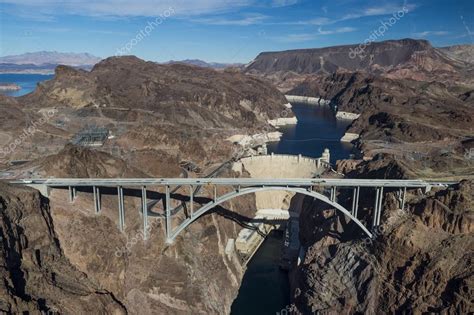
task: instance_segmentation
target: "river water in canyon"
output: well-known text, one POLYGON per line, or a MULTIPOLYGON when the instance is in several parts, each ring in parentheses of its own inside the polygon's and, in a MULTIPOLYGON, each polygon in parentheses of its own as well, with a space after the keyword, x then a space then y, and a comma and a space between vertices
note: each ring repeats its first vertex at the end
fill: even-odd
MULTIPOLYGON (((283 233, 275 231, 269 234, 248 264, 238 295, 232 306, 231 315, 275 314, 285 309, 290 303, 290 290, 288 273, 278 268, 282 252, 283 233)), ((330 158, 332 163, 339 159, 349 158, 353 146, 348 143, 341 143, 340 140, 351 121, 337 121, 331 108, 327 106, 317 106, 301 104, 293 104, 293 111, 297 117, 298 121, 297 125, 283 127, 279 130, 284 134, 279 142, 272 143, 267 146, 269 153, 282 154, 302 155, 312 157, 320 157, 325 148, 330 149, 330 158)))

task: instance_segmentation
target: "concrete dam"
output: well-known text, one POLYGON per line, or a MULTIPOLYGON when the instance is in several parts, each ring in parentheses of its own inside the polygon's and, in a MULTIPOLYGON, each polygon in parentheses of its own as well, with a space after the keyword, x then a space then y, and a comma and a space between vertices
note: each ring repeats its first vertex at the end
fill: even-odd
MULTIPOLYGON (((285 245, 280 265, 283 267, 289 266, 291 260, 295 258, 298 254, 300 245, 298 237, 299 231, 299 214, 304 196, 294 196, 297 194, 287 191, 264 191, 255 193, 256 205, 257 212, 254 219, 256 223, 251 223, 255 229, 249 229, 245 228, 241 230, 235 244, 236 249, 242 255, 247 257, 246 261, 250 260, 265 239, 264 235, 268 235, 273 229, 285 229, 285 245), (280 221, 280 223, 272 224, 265 224, 256 221, 263 218, 269 220, 280 221)), ((313 178, 323 173, 325 169, 330 168, 329 160, 330 158, 329 151, 327 148, 320 158, 312 158, 299 155, 284 155, 276 154, 252 156, 240 159, 239 161, 234 163, 232 169, 241 174, 247 171, 251 178, 313 178)))
MULTIPOLYGON (((311 178, 321 174, 329 165, 329 150, 326 150, 321 158, 312 158, 299 155, 278 155, 274 154, 268 155, 260 155, 243 158, 233 164, 233 170, 239 173, 248 172, 251 178, 311 178)), ((257 209, 284 209, 286 204, 286 210, 289 201, 294 194, 287 192, 256 192, 256 203, 257 209)))

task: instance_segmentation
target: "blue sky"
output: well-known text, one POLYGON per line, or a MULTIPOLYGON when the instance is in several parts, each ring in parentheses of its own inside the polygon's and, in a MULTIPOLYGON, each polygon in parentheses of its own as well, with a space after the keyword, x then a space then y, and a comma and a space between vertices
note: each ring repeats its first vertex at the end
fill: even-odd
POLYGON ((474 0, 398 0, 393 1, 327 0, 178 0, 173 1, 131 0, 0 0, 0 56, 36 51, 51 50, 66 52, 88 52, 103 58, 119 53, 132 54, 144 59, 158 61, 193 59, 222 62, 250 62, 259 52, 301 48, 322 47, 363 42, 399 11, 404 11, 376 40, 396 39, 409 37, 429 39, 436 47, 462 43, 474 44, 474 0))

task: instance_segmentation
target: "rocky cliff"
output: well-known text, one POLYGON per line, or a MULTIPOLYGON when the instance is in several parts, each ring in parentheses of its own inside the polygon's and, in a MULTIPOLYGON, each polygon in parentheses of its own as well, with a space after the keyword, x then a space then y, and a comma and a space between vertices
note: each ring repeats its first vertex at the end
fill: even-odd
MULTIPOLYGON (((39 84, 35 92, 17 99, 2 97, 0 101, 8 107, 11 120, 0 128, 5 137, 3 146, 9 146, 22 129, 34 125, 34 132, 28 134, 6 155, 7 159, 23 158, 33 160, 25 164, 7 168, 16 177, 160 177, 197 176, 192 171, 184 172, 180 167, 181 160, 192 161, 206 175, 232 157, 232 144, 224 139, 235 134, 250 134, 273 130, 266 120, 280 117, 286 102, 285 97, 267 82, 232 71, 217 71, 182 64, 162 65, 143 61, 133 57, 107 58, 88 72, 64 66, 57 67, 54 79, 39 84), (89 125, 102 126, 110 132, 102 148, 85 148, 69 144, 74 135, 89 125)), ((91 305, 78 305, 77 310, 89 313, 96 311, 113 313, 112 307, 117 305, 119 311, 135 314, 152 313, 160 314, 227 313, 237 293, 244 271, 239 256, 224 254, 229 238, 235 239, 241 228, 255 215, 255 199, 251 196, 226 203, 201 218, 182 233, 172 245, 166 244, 162 217, 150 217, 150 238, 144 242, 139 198, 135 190, 125 189, 125 232, 121 233, 117 227, 118 222, 116 189, 103 190, 101 215, 94 214, 92 195, 79 189, 77 198, 71 205, 65 190, 53 190, 48 203, 49 228, 46 232, 38 222, 24 227, 24 232, 43 238, 51 234, 70 268, 62 270, 62 278, 75 279, 79 273, 84 282, 76 281, 81 290, 73 288, 80 297, 76 303, 89 299, 91 305)), ((21 308, 45 310, 53 307, 63 313, 72 313, 76 305, 56 302, 70 293, 67 286, 59 287, 55 296, 33 288, 38 282, 26 276, 36 271, 27 258, 16 257, 13 265, 25 262, 19 286, 32 287, 28 295, 19 295, 27 302, 36 296, 39 302, 21 308)), ((201 191, 203 197, 194 201, 205 204, 212 193, 208 187, 201 191)), ((150 199, 160 200, 161 192, 150 187, 150 199)), ((223 166, 220 176, 231 177, 235 175, 223 166)), ((43 203, 31 205, 31 211, 42 211, 43 203)), ((184 211, 172 219, 174 224, 185 218, 184 211)), ((163 211, 161 201, 152 211, 157 215, 163 211)), ((13 283, 17 276, 6 274, 4 278, 13 283)), ((46 282, 54 284, 54 275, 47 274, 46 282)), ((10 236, 20 244, 23 238, 19 234, 10 236)), ((15 313, 14 301, 4 306, 15 313)), ((172 200, 172 206, 180 205, 179 200, 172 200)), ((188 193, 181 188, 176 195, 188 193)), ((56 255, 49 258, 57 262, 56 255)))
POLYGON ((354 121, 347 131, 361 135, 355 143, 366 157, 373 157, 382 153, 396 157, 412 169, 412 176, 434 177, 442 174, 446 176, 474 174, 471 160, 465 156, 470 147, 466 140, 472 138, 473 128, 474 101, 471 96, 474 86, 468 82, 456 84, 456 80, 444 82, 440 79, 428 82, 404 79, 397 79, 357 72, 358 73, 342 73, 308 79, 290 91, 290 94, 310 96, 319 96, 330 101, 339 110, 361 114, 359 118, 354 121))
POLYGON ((466 181, 454 187, 424 195, 411 192, 406 211, 398 210, 393 196, 386 198, 383 225, 375 231, 376 240, 361 239, 350 240, 358 235, 353 226, 346 224, 345 220, 330 210, 315 215, 314 209, 323 205, 308 204, 301 215, 306 220, 300 220, 301 230, 301 237, 306 247, 306 255, 301 265, 297 267, 293 274, 293 295, 295 313, 300 314, 407 313, 427 313, 466 314, 474 311, 473 300, 474 269, 472 263, 474 256, 474 214, 473 183, 466 181), (319 224, 318 229, 313 228, 315 222, 319 224))
POLYGON ((246 71, 253 74, 268 75, 278 73, 292 72, 299 74, 324 75, 340 72, 355 72, 359 71, 395 77, 416 78, 439 76, 456 71, 467 65, 465 58, 452 58, 446 52, 450 50, 434 48, 429 42, 424 40, 403 39, 401 40, 391 40, 371 43, 367 45, 353 45, 337 46, 322 48, 293 50, 277 52, 265 52, 258 55, 255 60, 246 67, 246 71))
POLYGON ((103 288, 72 264, 64 252, 63 244, 58 238, 51 215, 51 210, 48 201, 37 192, 31 189, 10 186, 0 183, 0 258, 2 282, 0 286, 0 311, 9 314, 50 312, 55 313, 93 313, 99 309, 109 314, 126 314, 126 309, 116 298, 113 293, 103 288))
MULTIPOLYGON (((141 314, 145 313, 170 314, 208 313, 213 314, 229 313, 231 305, 237 293, 244 270, 237 254, 227 255, 224 250, 229 238, 235 239, 241 227, 252 218, 255 212, 255 199, 251 196, 226 203, 204 216, 187 229, 170 245, 165 243, 163 218, 149 217, 149 239, 144 242, 140 201, 134 189, 125 189, 125 233, 118 230, 117 200, 116 189, 102 189, 102 208, 100 216, 94 213, 92 194, 79 188, 77 199, 72 203, 68 202, 67 190, 53 190, 48 200, 32 190, 1 185, 0 192, 4 226, 2 227, 7 271, 4 275, 5 283, 14 283, 5 287, 7 300, 2 304, 3 309, 14 313, 26 310, 54 310, 61 313, 92 312, 141 314)), ((90 149, 68 146, 57 154, 25 164, 23 168, 42 174, 66 177, 136 177, 145 176, 142 171, 113 156, 90 149)), ((150 187, 149 198, 160 200, 160 191, 150 187)), ((186 217, 183 212, 173 218, 174 225, 186 217)), ((152 211, 156 214, 163 212, 160 202, 152 211)), ((208 201, 207 197, 196 198, 196 202, 203 203, 208 201)), ((213 194, 205 187, 201 193, 204 196, 213 194)), ((221 176, 233 177, 225 168, 221 176)), ((171 206, 178 206, 179 200, 172 199, 171 206)), ((175 194, 186 194, 187 190, 180 189, 175 194)))
POLYGON ((349 45, 320 48, 261 53, 245 69, 246 73, 265 78, 271 81, 285 93, 307 79, 312 79, 319 76, 326 76, 338 73, 346 73, 361 72, 373 75, 397 79, 408 79, 420 81, 429 81, 438 79, 461 82, 467 80, 472 83, 473 74, 472 49, 469 45, 458 47, 435 48, 426 40, 402 39, 377 42, 373 42, 369 44, 349 45))
MULTIPOLYGON (((17 99, 2 97, 0 102, 14 108, 19 114, 9 121, 9 125, 0 125, 0 134, 7 134, 0 146, 9 146, 22 131, 22 127, 34 125, 36 131, 21 140, 21 146, 17 146, 4 158, 8 160, 35 158, 59 152, 76 134, 88 126, 100 126, 106 128, 111 136, 104 148, 110 152, 117 152, 131 164, 141 164, 148 173, 158 175, 160 171, 151 160, 172 161, 176 164, 182 160, 192 160, 202 166, 209 162, 219 161, 223 156, 228 157, 232 149, 231 144, 224 139, 236 134, 251 134, 272 131, 274 127, 268 126, 268 120, 294 115, 283 106, 287 102, 283 95, 275 88, 259 79, 247 76, 234 71, 217 71, 190 65, 178 64, 162 65, 141 60, 135 57, 112 57, 99 63, 89 72, 64 66, 57 67, 55 77, 51 80, 40 83, 34 92, 17 99), (46 120, 39 121, 44 115, 46 120)), ((16 112, 9 110, 10 116, 16 112)), ((161 171, 168 169, 161 166, 161 171)))

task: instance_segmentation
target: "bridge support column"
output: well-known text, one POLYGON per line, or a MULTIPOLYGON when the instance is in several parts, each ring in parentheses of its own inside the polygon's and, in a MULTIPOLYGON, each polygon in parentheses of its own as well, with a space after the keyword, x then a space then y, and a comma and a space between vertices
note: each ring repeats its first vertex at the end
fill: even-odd
POLYGON ((165 206, 165 218, 166 228, 165 226, 166 232, 166 243, 171 244, 172 242, 171 234, 172 234, 171 230, 171 226, 170 207, 170 189, 169 185, 166 185, 165 190, 166 205, 165 206))
POLYGON ((118 192, 118 199, 119 217, 119 228, 121 232, 123 232, 125 223, 124 220, 124 203, 123 188, 122 186, 118 186, 117 188, 118 192))
POLYGON ((406 187, 404 187, 402 195, 401 210, 404 210, 405 206, 406 191, 406 187))
POLYGON ((379 200, 378 211, 377 222, 377 226, 381 225, 380 224, 382 209, 383 196, 383 192, 384 188, 382 186, 379 191, 379 200))
POLYGON ((359 199, 360 191, 360 187, 358 187, 356 188, 355 205, 354 212, 353 214, 355 218, 357 218, 358 210, 359 199))
POLYGON ((337 197, 336 199, 336 197, 337 191, 335 186, 334 186, 332 187, 331 188, 331 194, 330 199, 332 202, 336 202, 337 197))
POLYGON ((148 216, 147 197, 147 193, 146 186, 143 186, 142 189, 142 196, 141 200, 142 204, 142 208, 143 228, 143 239, 146 240, 148 239, 148 216))
POLYGON ((100 213, 101 209, 101 197, 99 189, 99 187, 93 186, 94 205, 96 215, 97 214, 100 213))
POLYGON ((356 204, 356 199, 357 189, 355 188, 353 188, 353 193, 352 204, 351 213, 354 217, 356 204))
POLYGON ((194 209, 194 189, 193 185, 190 185, 190 215, 191 219, 193 217, 194 209))
POLYGON ((76 187, 69 186, 69 195, 71 204, 73 202, 74 202, 75 199, 77 194, 76 187))
POLYGON ((378 209, 379 201, 379 194, 380 188, 378 187, 376 187, 376 192, 374 208, 373 219, 372 223, 372 227, 376 227, 377 225, 378 215, 379 207, 378 209))

